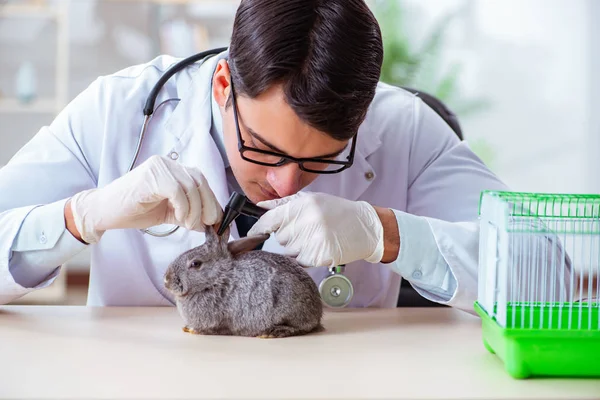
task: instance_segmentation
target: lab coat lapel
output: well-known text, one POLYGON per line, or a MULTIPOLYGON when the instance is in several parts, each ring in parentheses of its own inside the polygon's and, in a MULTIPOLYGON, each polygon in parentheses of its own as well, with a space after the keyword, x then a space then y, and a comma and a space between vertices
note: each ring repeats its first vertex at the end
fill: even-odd
MULTIPOLYGON (((327 193, 351 200, 357 200, 368 189, 371 184, 377 177, 377 172, 369 162, 367 157, 377 150, 381 144, 380 138, 375 131, 369 131, 369 123, 364 123, 359 130, 354 162, 350 168, 338 174, 326 175, 322 175, 304 189, 304 191, 319 192, 327 193)), ((343 154, 341 159, 345 159, 349 152, 349 147, 343 154)))
POLYGON ((187 77, 178 83, 178 92, 183 93, 180 102, 165 125, 165 129, 177 138, 174 150, 180 156, 179 161, 188 166, 195 166, 202 171, 222 208, 224 208, 230 196, 227 185, 224 164, 217 147, 210 134, 212 121, 211 104, 211 83, 214 70, 218 61, 218 57, 213 57, 197 67, 186 70, 187 77))

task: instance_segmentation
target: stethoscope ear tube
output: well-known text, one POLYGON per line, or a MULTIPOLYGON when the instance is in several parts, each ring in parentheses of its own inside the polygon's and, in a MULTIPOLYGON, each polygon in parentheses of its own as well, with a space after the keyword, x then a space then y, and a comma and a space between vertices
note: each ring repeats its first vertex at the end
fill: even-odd
POLYGON ((228 49, 226 47, 211 49, 191 56, 180 61, 168 69, 161 77, 152 89, 145 103, 143 111, 144 115, 148 116, 153 113, 156 100, 159 92, 164 85, 174 74, 188 66, 209 56, 216 55, 228 49))

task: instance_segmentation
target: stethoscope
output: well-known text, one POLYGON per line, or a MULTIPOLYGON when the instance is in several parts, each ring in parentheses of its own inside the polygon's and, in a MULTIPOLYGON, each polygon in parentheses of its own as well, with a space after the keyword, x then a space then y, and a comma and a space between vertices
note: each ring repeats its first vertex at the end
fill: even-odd
MULTIPOLYGON (((133 158, 128 168, 129 173, 134 167, 140 152, 141 146, 150 121, 155 110, 154 106, 159 92, 167 81, 176 73, 182 70, 193 63, 200 61, 204 62, 208 57, 216 55, 227 50, 227 46, 204 51, 184 59, 180 61, 168 69, 161 77, 151 90, 148 96, 143 109, 144 119, 140 134, 138 140, 133 158)), ((159 237, 166 237, 172 234, 178 230, 179 226, 176 225, 164 232, 153 231, 149 228, 140 230, 143 232, 152 236, 159 237)), ((156 109, 160 108, 164 104, 169 101, 179 101, 179 99, 169 99, 159 105, 156 109)))
MULTIPOLYGON (((143 108, 144 120, 139 136, 134 155, 128 169, 128 173, 133 169, 140 153, 141 146, 153 113, 164 104, 170 101, 179 101, 179 99, 168 99, 161 103, 155 108, 155 104, 159 92, 166 82, 176 73, 196 62, 204 62, 208 57, 217 55, 225 51, 228 47, 222 47, 201 52, 180 61, 168 69, 161 77, 151 90, 143 108)), ((338 308, 348 306, 354 294, 352 282, 344 275, 345 265, 329 267, 327 276, 319 283, 319 291, 322 301, 330 307, 338 308)), ((226 227, 240 214, 256 217, 262 215, 265 211, 254 205, 244 196, 234 191, 226 207, 224 218, 221 224, 222 230, 226 227)), ((180 228, 176 225, 165 231, 154 231, 149 228, 140 230, 145 233, 157 237, 167 237, 174 233, 180 228)))

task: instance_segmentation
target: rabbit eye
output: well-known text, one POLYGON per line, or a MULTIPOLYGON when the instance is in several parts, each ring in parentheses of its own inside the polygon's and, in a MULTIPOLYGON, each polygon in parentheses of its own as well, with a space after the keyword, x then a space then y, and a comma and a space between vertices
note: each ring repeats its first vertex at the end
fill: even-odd
POLYGON ((197 260, 193 260, 190 264, 190 267, 195 268, 200 268, 202 264, 201 261, 197 260))

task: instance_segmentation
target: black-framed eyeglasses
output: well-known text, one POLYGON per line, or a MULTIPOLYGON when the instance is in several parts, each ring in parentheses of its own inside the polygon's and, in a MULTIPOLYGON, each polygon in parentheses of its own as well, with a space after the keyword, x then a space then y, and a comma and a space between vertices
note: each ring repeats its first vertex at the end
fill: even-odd
POLYGON ((246 146, 242 138, 239 125, 237 105, 235 97, 235 93, 232 80, 231 85, 231 91, 233 106, 234 117, 238 140, 238 148, 243 159, 249 162, 265 166, 274 166, 276 167, 285 165, 289 163, 297 163, 300 169, 307 172, 322 174, 331 174, 338 173, 352 166, 356 147, 357 134, 354 135, 350 151, 346 161, 342 161, 322 158, 298 158, 277 152, 250 147, 246 146))

